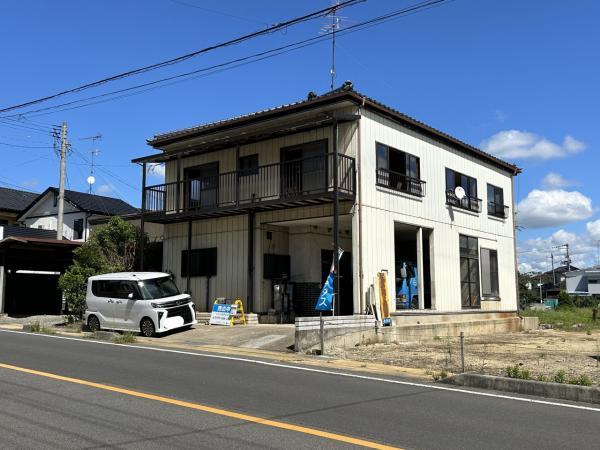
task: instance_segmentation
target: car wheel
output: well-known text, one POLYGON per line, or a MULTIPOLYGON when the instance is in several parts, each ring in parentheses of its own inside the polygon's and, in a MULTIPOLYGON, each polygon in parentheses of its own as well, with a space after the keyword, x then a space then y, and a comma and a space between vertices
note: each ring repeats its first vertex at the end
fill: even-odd
POLYGON ((141 334, 145 337, 153 337, 155 334, 155 327, 152 320, 151 319, 146 317, 147 318, 142 319, 140 326, 141 334))
POLYGON ((93 315, 89 317, 88 322, 88 327, 91 332, 96 332, 101 330, 101 327, 99 319, 95 316, 93 316, 93 315))

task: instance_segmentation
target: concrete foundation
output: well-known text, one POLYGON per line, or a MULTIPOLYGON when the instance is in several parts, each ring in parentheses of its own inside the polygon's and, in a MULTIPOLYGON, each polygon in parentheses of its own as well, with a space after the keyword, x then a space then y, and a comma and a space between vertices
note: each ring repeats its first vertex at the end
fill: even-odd
MULTIPOLYGON (((347 316, 327 317, 324 326, 325 351, 332 348, 347 348, 366 344, 400 342, 411 340, 433 338, 437 336, 459 336, 461 331, 468 335, 475 335, 498 334, 538 329, 538 319, 533 317, 521 318, 514 312, 478 312, 444 314, 426 313, 403 313, 395 314, 392 318, 393 326, 385 327, 377 326, 373 316, 347 316)), ((320 348, 320 340, 319 317, 313 318, 296 318, 295 349, 299 352, 309 352, 320 348)))

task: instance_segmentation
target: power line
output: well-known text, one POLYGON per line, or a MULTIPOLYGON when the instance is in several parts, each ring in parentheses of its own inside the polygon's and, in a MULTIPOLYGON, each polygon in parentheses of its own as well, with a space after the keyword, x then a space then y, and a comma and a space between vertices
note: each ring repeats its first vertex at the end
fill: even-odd
POLYGON ((229 13, 208 8, 194 4, 179 0, 168 0, 173 3, 193 8, 220 15, 229 17, 248 22, 257 23, 263 25, 268 25, 267 23, 256 20, 250 18, 239 16, 229 13))
POLYGON ((158 69, 180 63, 205 53, 221 48, 236 45, 251 39, 299 24, 328 14, 334 9, 341 9, 363 1, 365 0, 348 0, 333 7, 329 7, 273 25, 258 31, 254 32, 220 43, 213 45, 167 60, 117 74, 89 83, 65 90, 40 98, 0 109, 0 113, 7 112, 40 103, 72 93, 79 92, 102 85, 107 83, 158 69))
POLYGON ((5 146, 21 148, 34 149, 54 149, 54 147, 50 146, 29 146, 14 144, 2 142, 0 142, 0 145, 4 145, 5 146))
MULTIPOLYGON (((101 94, 60 104, 20 113, 21 116, 34 113, 34 117, 51 113, 71 110, 124 98, 190 80, 206 76, 255 62, 260 61, 303 48, 314 45, 324 40, 330 39, 328 35, 320 35, 289 44, 267 50, 188 72, 167 77, 141 84, 101 94)), ((451 0, 429 0, 367 20, 337 31, 338 36, 354 33, 388 21, 401 16, 408 15, 437 6, 451 0)))

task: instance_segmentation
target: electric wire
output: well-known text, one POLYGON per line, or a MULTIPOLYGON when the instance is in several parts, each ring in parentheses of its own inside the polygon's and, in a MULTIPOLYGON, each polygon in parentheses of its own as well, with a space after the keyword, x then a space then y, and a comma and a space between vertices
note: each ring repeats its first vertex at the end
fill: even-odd
POLYGON ((184 55, 117 74, 95 81, 39 98, 18 104, 6 107, 0 109, 0 113, 12 111, 60 97, 69 94, 79 92, 105 84, 114 81, 151 71, 183 62, 199 55, 207 53, 214 50, 239 44, 254 38, 296 25, 316 18, 325 16, 334 10, 339 10, 365 0, 346 0, 345 2, 276 24, 255 32, 250 33, 230 40, 209 46, 184 55))
MULTIPOLYGON (((163 78, 145 83, 81 99, 24 112, 19 115, 27 115, 31 114, 35 117, 50 114, 45 111, 60 112, 67 111, 120 99, 165 87, 178 83, 210 75, 274 57, 316 44, 330 38, 326 35, 320 35, 246 56, 237 58, 231 60, 192 71, 163 78), (97 101, 91 100, 104 99, 97 101)), ((422 10, 432 8, 450 0, 429 0, 358 23, 336 32, 338 36, 354 33, 388 21, 402 15, 410 15, 422 10)), ((0 116, 2 118, 12 116, 0 116)))

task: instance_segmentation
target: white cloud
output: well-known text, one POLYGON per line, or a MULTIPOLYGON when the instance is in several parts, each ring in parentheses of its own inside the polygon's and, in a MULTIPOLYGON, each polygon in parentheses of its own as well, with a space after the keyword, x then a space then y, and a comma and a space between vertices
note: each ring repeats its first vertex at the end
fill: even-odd
POLYGON ((21 183, 22 186, 29 189, 34 188, 39 184, 39 180, 37 179, 29 179, 31 180, 26 180, 21 183))
POLYGON ((565 179, 562 175, 554 172, 550 172, 544 177, 542 181, 542 185, 546 188, 552 189, 555 188, 563 188, 571 186, 578 186, 579 184, 577 181, 565 179))
POLYGON ((165 164, 157 163, 150 163, 148 166, 148 174, 153 177, 161 179, 164 179, 165 175, 165 164))
POLYGON ((504 110, 498 109, 494 112, 495 117, 498 122, 503 122, 508 119, 508 114, 503 111, 504 110))
POLYGON ((545 237, 540 237, 519 241, 518 246, 518 257, 519 263, 518 268, 521 273, 532 272, 545 272, 551 270, 551 254, 553 254, 555 267, 562 265, 566 258, 566 254, 565 249, 556 248, 561 245, 569 244, 569 253, 572 265, 578 268, 584 268, 592 266, 596 263, 597 247, 592 235, 588 232, 584 232, 580 234, 570 232, 563 229, 560 229, 550 235, 545 237))
POLYGON ((96 194, 101 195, 105 195, 109 194, 113 192, 113 186, 108 184, 101 184, 96 190, 96 194))
POLYGON ((541 228, 557 226, 589 218, 593 213, 592 203, 591 199, 577 191, 553 190, 546 191, 542 190, 534 189, 517 206, 518 216, 517 214, 518 224, 526 228, 541 228))
POLYGON ((589 236, 594 240, 600 240, 600 220, 595 220, 597 221, 588 222, 586 225, 586 229, 589 236))
POLYGON ((545 138, 530 132, 522 131, 513 129, 501 131, 483 141, 480 145, 484 150, 499 157, 509 159, 522 159, 531 158, 544 159, 560 158, 583 151, 586 147, 586 144, 568 135, 564 139, 562 144, 555 143, 545 138))

